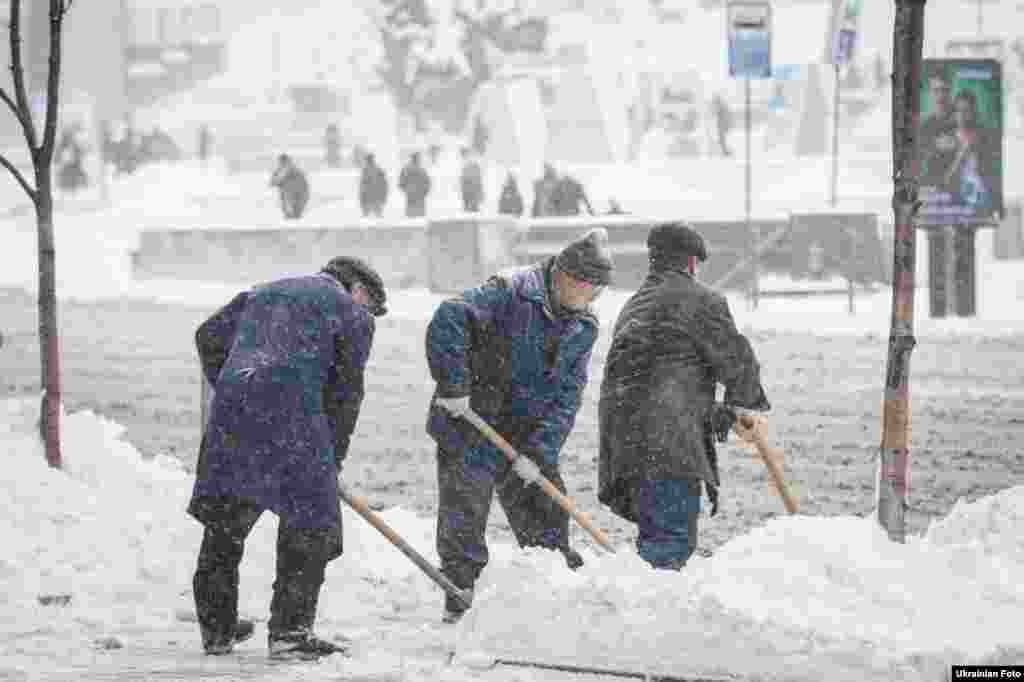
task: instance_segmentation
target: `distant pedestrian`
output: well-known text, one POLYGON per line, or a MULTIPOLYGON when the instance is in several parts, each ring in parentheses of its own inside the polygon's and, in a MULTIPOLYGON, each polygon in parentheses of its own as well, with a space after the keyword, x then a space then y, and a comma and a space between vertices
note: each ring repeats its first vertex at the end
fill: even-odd
POLYGON ((422 165, 420 152, 414 152, 410 157, 409 161, 403 168, 399 177, 399 187, 405 195, 406 199, 405 216, 410 217, 423 217, 426 213, 426 200, 431 188, 431 181, 429 175, 422 165))
POLYGON ((339 168, 341 165, 341 137, 337 124, 331 123, 326 128, 324 137, 325 161, 328 168, 339 168))
POLYGON ((550 199, 551 214, 559 216, 570 216, 582 214, 581 207, 586 209, 587 213, 591 215, 595 213, 582 184, 574 178, 567 174, 563 174, 559 178, 550 199))
POLYGON ((531 213, 532 217, 538 217, 552 215, 554 214, 551 205, 551 200, 558 182, 558 176, 553 166, 549 163, 545 163, 542 177, 533 182, 533 203, 531 213))
POLYGON ((517 217, 523 216, 524 208, 524 201, 522 195, 519 190, 515 175, 510 171, 507 175, 500 194, 498 210, 500 214, 513 215, 517 217))
POLYGON ((198 156, 201 163, 205 165, 210 155, 212 148, 212 135, 209 126, 205 123, 200 126, 198 133, 198 156))
POLYGON ((360 206, 364 217, 374 216, 380 217, 387 200, 389 189, 386 172, 377 164, 374 153, 366 153, 360 176, 359 193, 360 206))
POLYGON ((712 100, 712 109, 715 119, 718 142, 723 156, 728 157, 733 154, 728 146, 727 138, 733 126, 732 118, 732 114, 727 102, 721 94, 716 93, 712 100))
POLYGON ((56 154, 58 165, 58 185, 62 191, 74 193, 88 185, 88 177, 84 169, 84 163, 85 149, 79 138, 82 126, 75 124, 63 132, 56 150, 56 154))
POLYGON ((310 188, 306 174, 297 166, 288 154, 281 154, 278 158, 278 165, 271 178, 270 185, 278 188, 282 210, 285 219, 297 219, 302 217, 310 196, 310 188))
POLYGON ((460 189, 463 207, 464 211, 473 213, 478 212, 484 199, 484 189, 482 171, 479 163, 468 148, 463 147, 460 151, 462 166, 460 177, 460 189))

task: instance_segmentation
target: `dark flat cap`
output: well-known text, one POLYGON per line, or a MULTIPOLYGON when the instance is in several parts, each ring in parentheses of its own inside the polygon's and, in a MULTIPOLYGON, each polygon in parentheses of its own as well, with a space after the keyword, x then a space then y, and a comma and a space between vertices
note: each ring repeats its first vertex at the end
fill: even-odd
POLYGON ((688 256, 694 256, 700 261, 704 261, 708 258, 703 238, 694 230, 683 222, 677 221, 659 224, 652 228, 648 235, 647 244, 650 255, 673 259, 688 256))
POLYGON ((357 280, 364 285, 371 299, 370 309, 372 314, 379 317, 387 313, 386 301, 387 297, 382 279, 375 269, 367 263, 359 258, 344 256, 339 256, 328 262, 321 271, 332 276, 349 290, 357 280))

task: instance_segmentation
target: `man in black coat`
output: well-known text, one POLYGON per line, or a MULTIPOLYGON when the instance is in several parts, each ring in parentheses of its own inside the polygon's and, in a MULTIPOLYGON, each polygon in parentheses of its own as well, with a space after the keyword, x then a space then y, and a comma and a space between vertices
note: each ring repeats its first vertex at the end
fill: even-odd
POLYGON ((647 280, 623 307, 616 322, 604 372, 599 405, 600 441, 598 499, 616 514, 638 525, 637 549, 641 557, 656 568, 679 570, 696 548, 702 481, 712 505, 711 515, 717 514, 719 479, 713 434, 723 440, 738 413, 771 409, 761 385, 759 365, 747 339, 736 328, 725 298, 695 280, 693 262, 707 259, 702 237, 682 223, 666 223, 652 228, 647 240, 650 262, 647 280), (724 405, 714 404, 717 382, 725 385, 724 405))
POLYGON ((268 647, 273 658, 315 658, 341 651, 338 646, 314 636, 312 630, 327 563, 342 554, 342 529, 337 480, 362 403, 364 369, 373 343, 374 317, 385 313, 386 296, 379 274, 357 258, 336 257, 319 274, 276 280, 241 293, 201 325, 195 336, 205 378, 215 390, 203 436, 189 513, 205 526, 193 583, 195 603, 205 652, 216 656, 230 653, 235 642, 252 634, 252 624, 237 619, 239 567, 248 535, 264 510, 279 516, 276 572, 268 626, 268 647))

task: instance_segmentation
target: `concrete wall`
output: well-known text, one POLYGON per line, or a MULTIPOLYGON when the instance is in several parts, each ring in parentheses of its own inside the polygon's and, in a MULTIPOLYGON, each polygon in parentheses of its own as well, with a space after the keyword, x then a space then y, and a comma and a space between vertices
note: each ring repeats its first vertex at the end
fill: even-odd
POLYGON ((402 223, 347 227, 240 229, 154 229, 141 231, 139 247, 133 256, 134 277, 141 279, 182 279, 254 283, 284 276, 316 272, 332 257, 345 254, 363 258, 379 271, 389 287, 428 286, 428 253, 425 221, 410 220, 402 223))
MULTIPOLYGON (((616 268, 613 288, 636 289, 644 280, 648 271, 647 233, 658 221, 629 216, 611 216, 529 219, 519 220, 502 216, 462 215, 438 220, 383 221, 353 226, 250 229, 156 229, 143 231, 133 261, 135 277, 224 281, 251 283, 316 271, 333 256, 347 254, 363 258, 378 270, 389 288, 427 287, 436 292, 454 293, 479 284, 491 275, 511 267, 527 265, 559 252, 564 246, 595 225, 607 228, 616 268)), ((710 256, 700 269, 700 280, 713 284, 741 264, 750 253, 752 243, 779 234, 783 236, 760 256, 760 272, 779 274, 798 279, 847 275, 865 284, 885 281, 884 256, 875 215, 826 212, 755 218, 751 221, 754 237, 744 220, 701 221, 690 223, 706 240, 710 256)), ((744 265, 723 288, 749 290, 754 271, 744 265)))
POLYGON ((505 217, 468 216, 443 220, 431 221, 427 228, 427 235, 429 263, 428 283, 432 291, 455 293, 482 282, 492 275, 517 263, 513 254, 522 237, 522 232, 518 220, 505 217))
POLYGON ((285 276, 315 272, 332 257, 345 254, 362 258, 378 270, 386 285, 393 288, 428 287, 436 291, 458 291, 483 281, 490 275, 515 264, 511 251, 521 236, 518 220, 496 216, 464 216, 435 221, 413 220, 368 223, 355 226, 242 229, 149 229, 141 232, 137 251, 133 254, 133 273, 137 279, 180 279, 253 283, 285 276))

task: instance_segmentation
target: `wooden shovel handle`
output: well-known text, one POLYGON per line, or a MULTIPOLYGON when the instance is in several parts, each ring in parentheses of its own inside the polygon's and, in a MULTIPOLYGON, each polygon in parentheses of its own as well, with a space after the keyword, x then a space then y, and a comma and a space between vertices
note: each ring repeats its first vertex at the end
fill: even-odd
POLYGON ((339 497, 382 534, 439 586, 447 593, 459 601, 465 608, 469 608, 471 599, 434 566, 415 550, 375 512, 371 509, 365 500, 352 493, 339 481, 339 497))
MULTIPOLYGON (((753 442, 758 454, 767 467, 773 485, 781 497, 786 510, 790 514, 798 514, 798 503, 791 493, 784 480, 783 475, 775 459, 772 455, 772 450, 765 439, 763 434, 755 422, 749 429, 753 432, 753 442)), ((748 428, 746 421, 743 428, 748 428)), ((744 416, 738 419, 743 420, 744 416)))
MULTIPOLYGON (((541 476, 538 483, 544 492, 556 501, 560 507, 570 514, 595 540, 600 546, 610 552, 614 553, 614 548, 606 534, 594 525, 590 519, 577 508, 574 502, 560 491, 545 477, 541 476)), ((474 411, 470 410, 463 417, 471 423, 504 453, 513 464, 521 455, 498 433, 474 411)))

